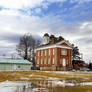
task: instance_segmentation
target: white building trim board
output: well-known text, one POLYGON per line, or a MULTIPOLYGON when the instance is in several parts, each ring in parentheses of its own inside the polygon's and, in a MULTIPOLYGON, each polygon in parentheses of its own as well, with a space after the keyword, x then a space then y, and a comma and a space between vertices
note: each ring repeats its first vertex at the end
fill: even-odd
POLYGON ((42 50, 52 48, 60 48, 69 49, 73 49, 71 47, 63 46, 55 44, 53 45, 47 46, 38 48, 35 50, 42 50))

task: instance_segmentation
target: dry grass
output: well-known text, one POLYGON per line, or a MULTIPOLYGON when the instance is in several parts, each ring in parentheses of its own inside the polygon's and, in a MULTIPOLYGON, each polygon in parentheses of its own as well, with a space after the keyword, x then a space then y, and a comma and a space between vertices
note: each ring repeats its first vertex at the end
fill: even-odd
POLYGON ((54 87, 53 92, 61 92, 62 89, 62 92, 92 92, 92 86, 78 86, 76 87, 72 87, 60 88, 55 88, 54 87))
POLYGON ((28 81, 35 80, 46 79, 50 77, 64 79, 70 80, 73 79, 77 80, 77 82, 86 82, 91 81, 92 83, 92 73, 86 72, 77 72, 63 73, 50 72, 40 71, 0 71, 0 81, 6 81, 4 80, 15 81, 28 81))

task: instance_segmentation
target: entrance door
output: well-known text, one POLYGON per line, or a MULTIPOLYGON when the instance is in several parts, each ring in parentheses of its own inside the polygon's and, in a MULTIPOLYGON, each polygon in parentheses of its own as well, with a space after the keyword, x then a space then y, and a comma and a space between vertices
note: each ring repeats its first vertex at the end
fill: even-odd
POLYGON ((67 66, 66 65, 66 60, 67 59, 63 58, 63 67, 67 66))

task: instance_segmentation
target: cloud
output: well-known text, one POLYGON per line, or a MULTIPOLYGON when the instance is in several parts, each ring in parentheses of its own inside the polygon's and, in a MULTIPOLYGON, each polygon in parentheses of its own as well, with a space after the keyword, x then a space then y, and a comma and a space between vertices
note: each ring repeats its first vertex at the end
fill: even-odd
POLYGON ((20 16, 20 14, 18 10, 8 9, 4 9, 0 11, 0 15, 4 16, 2 15, 8 15, 13 16, 11 15, 16 16, 20 16))
MULTIPOLYGON (((90 4, 87 8, 83 3, 81 5, 77 4, 74 5, 74 6, 67 8, 61 8, 64 6, 60 6, 60 9, 56 9, 58 10, 58 13, 55 11, 45 14, 43 13, 44 9, 43 9, 44 7, 46 11, 52 11, 52 9, 50 9, 50 4, 57 3, 57 2, 62 3, 66 2, 68 0, 21 0, 21 3, 20 0, 1 0, 0 2, 0 6, 3 7, 0 11, 0 49, 1 47, 0 52, 10 54, 15 52, 16 46, 18 44, 19 40, 20 37, 26 33, 30 33, 29 32, 33 35, 37 35, 35 37, 36 39, 41 37, 42 39, 43 34, 46 33, 54 34, 57 36, 61 35, 62 36, 67 40, 68 40, 78 46, 80 50, 84 55, 84 59, 87 60, 91 60, 92 56, 91 57, 92 46, 92 42, 91 44, 92 38, 92 28, 91 11, 87 11, 85 12, 83 11, 89 8, 91 9, 91 8, 90 4), (40 14, 44 16, 39 16, 36 14, 40 14), (60 11, 63 10, 64 10, 64 12, 60 11)), ((90 1, 89 2, 92 0, 84 0, 84 2, 90 1)), ((77 2, 79 1, 77 0, 72 0, 77 2)), ((78 0, 81 2, 83 2, 83 0, 78 0)), ((57 8, 56 6, 55 8, 57 8)))
POLYGON ((79 4, 88 3, 92 1, 92 0, 70 0, 71 3, 73 3, 77 2, 79 4))
POLYGON ((38 6, 44 1, 42 0, 0 0, 0 6, 4 7, 5 8, 10 8, 17 9, 28 8, 32 8, 36 6, 38 6))
POLYGON ((48 5, 47 3, 59 2, 63 2, 67 0, 0 0, 0 6, 4 8, 8 8, 17 9, 30 8, 39 7, 40 6, 44 6, 42 5, 43 3, 46 8, 45 4, 48 5))
POLYGON ((65 23, 60 18, 60 16, 48 15, 49 16, 40 17, 36 16, 32 16, 22 15, 20 12, 16 11, 17 12, 14 16, 11 11, 10 14, 7 14, 7 12, 4 12, 0 11, 1 15, 0 13, 0 46, 2 49, 0 51, 4 53, 6 50, 8 55, 9 54, 10 54, 15 52, 16 44, 17 46, 20 37, 26 33, 30 32, 33 35, 37 35, 42 37, 44 33, 48 33, 47 32, 51 34, 55 34, 57 36, 62 35, 65 39, 71 41, 69 42, 76 44, 74 45, 78 45, 81 52, 84 53, 84 59, 87 60, 88 58, 91 59, 91 54, 92 46, 91 42, 92 36, 92 22, 90 21, 81 21, 74 23, 69 24, 65 23), (87 43, 89 44, 86 44, 87 43))

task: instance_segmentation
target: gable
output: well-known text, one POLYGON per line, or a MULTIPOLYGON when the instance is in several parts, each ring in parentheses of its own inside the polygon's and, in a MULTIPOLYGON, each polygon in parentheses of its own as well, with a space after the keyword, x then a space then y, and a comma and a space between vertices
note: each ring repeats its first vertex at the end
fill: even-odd
POLYGON ((59 45, 66 46, 70 46, 66 43, 64 42, 59 45))
POLYGON ((71 45, 68 41, 64 40, 58 43, 57 44, 62 46, 71 47, 71 45))

